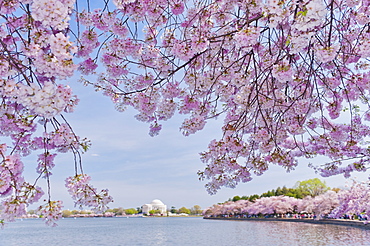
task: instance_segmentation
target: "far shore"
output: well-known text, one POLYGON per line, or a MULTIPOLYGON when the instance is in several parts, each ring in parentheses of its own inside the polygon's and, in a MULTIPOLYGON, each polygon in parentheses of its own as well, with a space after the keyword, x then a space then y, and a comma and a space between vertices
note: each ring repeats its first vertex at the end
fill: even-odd
POLYGON ((204 217, 204 219, 221 220, 233 220, 244 221, 242 220, 251 221, 269 221, 290 222, 299 222, 317 224, 328 224, 344 226, 354 227, 366 230, 370 230, 370 223, 366 224, 365 223, 361 221, 342 219, 320 219, 320 220, 305 218, 300 219, 294 218, 247 218, 225 217, 204 217))

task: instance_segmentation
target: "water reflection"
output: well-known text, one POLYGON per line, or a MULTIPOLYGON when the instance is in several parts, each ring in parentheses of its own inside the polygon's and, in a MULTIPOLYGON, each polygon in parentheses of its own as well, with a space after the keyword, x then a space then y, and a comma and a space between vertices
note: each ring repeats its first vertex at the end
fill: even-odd
POLYGON ((251 245, 256 246, 276 246, 297 245, 302 246, 311 245, 315 246, 328 245, 349 245, 354 246, 369 245, 370 239, 370 230, 364 230, 356 228, 334 225, 322 225, 299 223, 295 222, 233 221, 204 220, 200 218, 105 218, 97 219, 83 218, 78 220, 68 219, 60 221, 59 226, 55 228, 46 227, 41 220, 29 220, 19 221, 14 224, 10 224, 5 230, 0 231, 0 246, 53 245, 57 246, 76 245, 80 246, 95 245, 109 246, 130 245, 163 245, 167 246, 178 245, 184 246, 188 245, 205 246, 251 245))
MULTIPOLYGON (((356 228, 335 225, 315 224, 309 224, 293 222, 247 222, 247 224, 238 224, 236 227, 237 235, 246 235, 246 233, 250 234, 249 240, 255 240, 255 243, 243 241, 238 237, 239 242, 247 243, 247 245, 313 245, 317 246, 326 245, 370 245, 370 231, 363 230, 356 228)), ((239 221, 242 223, 246 221, 239 221)))

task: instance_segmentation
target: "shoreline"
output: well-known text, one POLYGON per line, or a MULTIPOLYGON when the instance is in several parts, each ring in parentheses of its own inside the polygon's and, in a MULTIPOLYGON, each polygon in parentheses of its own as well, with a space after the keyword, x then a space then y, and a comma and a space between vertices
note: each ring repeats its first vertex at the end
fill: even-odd
POLYGON ((298 222, 316 224, 327 224, 345 226, 350 227, 354 227, 366 230, 370 230, 370 223, 366 224, 360 221, 343 220, 339 219, 322 219, 318 220, 312 219, 308 219, 302 218, 304 219, 288 218, 240 218, 226 217, 228 218, 222 217, 203 217, 203 219, 219 220, 223 220, 248 221, 269 221, 290 222, 298 222))

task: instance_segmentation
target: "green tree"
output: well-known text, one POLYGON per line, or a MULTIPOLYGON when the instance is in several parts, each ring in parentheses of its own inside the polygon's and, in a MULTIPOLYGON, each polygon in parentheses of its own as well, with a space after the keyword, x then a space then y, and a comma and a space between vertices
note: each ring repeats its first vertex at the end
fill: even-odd
POLYGON ((279 187, 278 187, 275 192, 275 196, 279 196, 283 195, 283 190, 279 187))
POLYGON ((190 212, 190 209, 183 207, 181 207, 178 211, 178 213, 181 213, 190 214, 191 210, 190 212))
POLYGON ((176 208, 173 206, 172 205, 170 212, 174 214, 178 212, 176 208))
POLYGON ((78 212, 81 214, 91 214, 92 212, 91 211, 81 210, 78 212))
POLYGON ((261 197, 268 197, 275 196, 275 190, 270 190, 272 191, 268 191, 266 192, 261 194, 261 197))
POLYGON ((72 211, 68 210, 63 210, 62 213, 62 217, 67 218, 71 216, 72 215, 72 211))
POLYGON ((240 196, 234 196, 232 199, 233 202, 235 202, 239 200, 241 200, 240 196))
POLYGON ((190 214, 194 215, 198 215, 202 213, 202 210, 200 206, 198 205, 194 205, 190 210, 190 214))
POLYGON ((294 188, 290 188, 289 191, 290 192, 285 195, 289 196, 294 197, 298 199, 300 199, 304 198, 304 195, 303 195, 301 190, 299 189, 294 188))
POLYGON ((150 210, 149 213, 150 215, 159 214, 162 212, 159 210, 150 210))
POLYGON ((108 209, 104 212, 111 212, 115 214, 116 215, 123 215, 125 214, 125 210, 121 207, 118 208, 108 209))
POLYGON ((283 195, 296 198, 301 199, 303 198, 303 196, 300 190, 294 188, 290 188, 286 191, 288 192, 283 195))
POLYGON ((255 200, 260 198, 260 196, 256 194, 249 196, 248 200, 252 202, 255 201, 255 200))
POLYGON ((323 182, 319 179, 317 178, 313 178, 315 179, 311 179, 303 181, 298 181, 295 186, 296 189, 300 190, 303 196, 309 196, 307 195, 314 197, 324 193, 330 189, 330 188, 326 186, 325 182, 323 182))
POLYGON ((282 190, 282 194, 285 195, 288 193, 289 193, 289 189, 285 186, 283 186, 282 190))
POLYGON ((125 214, 125 210, 121 207, 117 208, 112 209, 115 211, 112 211, 116 214, 114 215, 124 215, 125 214))
POLYGON ((136 214, 139 212, 137 210, 133 208, 130 208, 125 210, 125 214, 129 215, 136 214))

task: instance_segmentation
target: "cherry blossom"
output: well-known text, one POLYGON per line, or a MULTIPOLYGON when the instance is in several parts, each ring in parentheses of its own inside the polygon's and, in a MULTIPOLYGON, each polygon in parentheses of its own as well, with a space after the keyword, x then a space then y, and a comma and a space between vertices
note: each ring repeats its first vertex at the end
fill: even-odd
MULTIPOLYGON (((179 131, 187 136, 203 129, 214 119, 223 119, 222 133, 219 139, 211 141, 207 149, 200 154, 205 168, 197 173, 201 180, 207 180, 206 189, 213 195, 223 186, 234 187, 241 182, 247 182, 267 171, 271 165, 278 165, 290 172, 299 164, 300 158, 310 158, 314 164, 317 157, 324 157, 325 163, 310 166, 324 177, 341 174, 348 178, 354 172, 364 172, 368 170, 369 153, 367 141, 369 134, 369 36, 367 29, 369 19, 367 1, 318 0, 290 1, 262 1, 240 0, 223 1, 173 0, 116 0, 99 2, 71 0, 31 0, 25 1, 7 1, 0 5, 0 91, 2 99, 0 121, 2 154, 0 191, 10 211, 23 211, 23 205, 27 206, 29 197, 19 201, 17 197, 28 184, 23 178, 21 168, 22 158, 34 154, 36 172, 49 182, 58 153, 70 152, 75 158, 75 171, 69 183, 75 185, 85 179, 80 153, 88 149, 89 141, 77 136, 65 115, 72 112, 78 103, 78 98, 68 85, 75 82, 74 75, 82 76, 80 81, 109 97, 117 110, 123 112, 128 106, 137 110, 136 119, 148 123, 150 136, 158 135, 164 122, 178 113, 186 115, 179 131)), ((72 185, 69 189, 82 204, 105 207, 109 196, 104 191, 99 199, 96 192, 83 191, 72 185), (81 201, 81 193, 91 197, 81 201)), ((62 204, 52 204, 51 192, 47 192, 46 209, 56 211, 62 204)))
POLYGON ((99 194, 96 189, 97 188, 93 188, 89 183, 91 178, 85 174, 81 174, 73 177, 68 177, 66 180, 66 186, 73 199, 75 200, 76 205, 83 206, 93 207, 95 211, 104 212, 108 203, 113 201, 112 197, 108 195, 108 190, 102 190, 99 194))
POLYGON ((42 205, 38 208, 38 212, 42 217, 46 224, 53 227, 57 226, 56 221, 58 221, 62 216, 62 202, 60 201, 48 201, 46 204, 42 205))
MULTIPOLYGON (((338 195, 339 206, 335 207, 335 209, 331 212, 331 216, 335 218, 339 218, 345 215, 365 215, 369 220, 370 216, 369 201, 370 192, 369 194, 370 187, 368 183, 364 182, 363 183, 359 182, 353 181, 352 185, 347 189, 341 191, 338 195)), ((366 220, 365 223, 369 223, 366 220)))
POLYGON ((329 217, 336 218, 340 218, 347 214, 368 215, 368 196, 364 196, 368 187, 360 195, 358 192, 360 188, 364 188, 364 186, 356 183, 350 190, 340 190, 338 193, 334 191, 330 190, 320 195, 314 197, 308 196, 302 199, 298 199, 286 196, 280 196, 262 197, 252 202, 247 200, 229 201, 222 204, 214 205, 203 212, 204 216, 208 216, 219 217, 223 216, 244 217, 258 217, 263 216, 272 217, 270 216, 278 217, 293 216, 294 214, 300 217, 300 214, 309 214, 311 218, 320 219, 329 217), (354 195, 349 195, 356 190, 357 190, 354 195))

